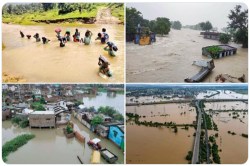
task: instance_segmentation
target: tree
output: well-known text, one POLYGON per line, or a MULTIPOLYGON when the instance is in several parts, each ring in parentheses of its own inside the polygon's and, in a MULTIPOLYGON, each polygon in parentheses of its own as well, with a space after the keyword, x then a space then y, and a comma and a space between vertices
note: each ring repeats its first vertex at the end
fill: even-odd
POLYGON ((230 34, 226 34, 222 33, 221 35, 220 33, 219 40, 222 44, 228 44, 231 39, 231 35, 230 34))
POLYGON ((164 17, 158 17, 156 20, 156 33, 161 34, 163 36, 164 34, 168 34, 170 31, 170 29, 171 25, 169 19, 164 17))
POLYGON ((143 17, 141 16, 141 12, 136 10, 136 9, 132 7, 130 8, 126 8, 126 33, 136 33, 136 28, 139 23, 143 22, 143 17))
POLYGON ((203 22, 199 23, 200 26, 203 31, 210 31, 213 27, 211 23, 212 22, 207 21, 205 22, 203 22))
POLYGON ((91 125, 96 126, 102 123, 103 122, 103 118, 98 115, 94 117, 91 121, 91 125))
POLYGON ((181 30, 182 26, 181 22, 179 21, 173 21, 171 24, 173 29, 181 30))
POLYGON ((234 42, 242 44, 243 49, 244 48, 248 48, 248 11, 247 9, 242 11, 242 9, 241 5, 235 5, 237 6, 233 9, 235 10, 231 10, 229 15, 228 17, 230 20, 229 24, 228 22, 228 27, 234 30, 233 39, 234 37, 234 42))
POLYGON ((44 11, 46 11, 50 10, 54 8, 54 3, 42 3, 42 4, 44 11))

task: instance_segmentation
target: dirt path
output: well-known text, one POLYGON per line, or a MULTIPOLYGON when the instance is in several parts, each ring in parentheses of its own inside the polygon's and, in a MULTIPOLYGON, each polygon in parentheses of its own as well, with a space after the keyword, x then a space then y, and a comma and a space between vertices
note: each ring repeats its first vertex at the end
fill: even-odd
POLYGON ((96 18, 96 24, 118 24, 122 22, 117 18, 111 15, 111 9, 109 8, 102 8, 98 10, 96 18))

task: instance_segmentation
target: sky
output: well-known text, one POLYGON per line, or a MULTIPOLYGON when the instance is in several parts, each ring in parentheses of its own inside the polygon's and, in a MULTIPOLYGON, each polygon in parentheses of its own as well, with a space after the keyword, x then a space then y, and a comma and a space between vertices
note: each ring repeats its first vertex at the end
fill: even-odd
POLYGON ((127 3, 127 7, 133 7, 140 11, 145 19, 153 20, 154 19, 158 17, 166 17, 173 21, 179 20, 182 24, 183 25, 194 25, 200 22, 203 22, 208 20, 212 23, 213 27, 216 27, 220 29, 227 26, 227 22, 229 21, 228 17, 228 13, 229 15, 231 9, 233 9, 236 5, 240 5, 244 8, 242 9, 247 9, 246 5, 242 3, 231 3, 233 2, 227 3, 225 2, 223 3, 175 3, 165 2, 167 3, 127 3))

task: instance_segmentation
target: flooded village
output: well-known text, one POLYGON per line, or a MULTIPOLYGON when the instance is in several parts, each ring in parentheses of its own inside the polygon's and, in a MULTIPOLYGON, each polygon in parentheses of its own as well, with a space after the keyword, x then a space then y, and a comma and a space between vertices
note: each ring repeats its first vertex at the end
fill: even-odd
POLYGON ((224 84, 220 85, 212 84, 163 84, 131 84, 126 86, 126 131, 127 135, 126 146, 126 162, 130 164, 185 164, 190 163, 195 164, 199 163, 236 164, 246 163, 248 156, 248 93, 247 84, 240 84, 236 85, 224 84))
POLYGON ((17 84, 3 84, 2 95, 3 93, 2 110, 2 149, 4 162, 11 164, 81 164, 100 163, 107 164, 109 163, 124 164, 124 151, 125 147, 124 136, 124 85, 117 84, 115 85, 107 85, 89 84, 85 85, 79 84, 25 84, 21 85, 17 84))
POLYGON ((156 83, 175 82, 220 82, 218 83, 229 82, 235 83, 242 82, 248 82, 248 39, 247 35, 248 23, 247 5, 239 3, 180 3, 129 3, 127 6, 127 12, 126 39, 126 52, 127 56, 126 65, 126 78, 128 82, 152 82, 156 83), (242 27, 233 26, 239 21, 234 15, 238 9, 243 18, 241 23, 242 27), (242 29, 241 33, 232 27, 242 29), (242 38, 239 42, 238 38, 242 38))

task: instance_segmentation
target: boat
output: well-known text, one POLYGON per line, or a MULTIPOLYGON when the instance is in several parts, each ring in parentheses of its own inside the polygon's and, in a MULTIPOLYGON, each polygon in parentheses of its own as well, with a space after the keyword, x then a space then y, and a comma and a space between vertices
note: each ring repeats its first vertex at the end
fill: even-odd
POLYGON ((101 155, 107 162, 112 164, 116 162, 118 159, 118 157, 110 151, 107 149, 105 148, 100 150, 101 155))

